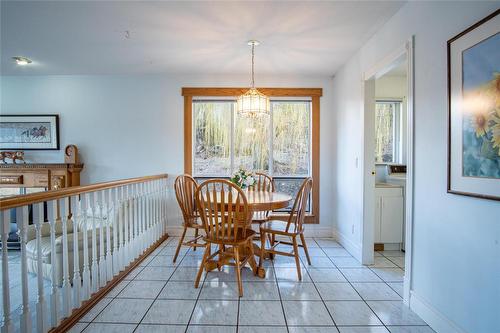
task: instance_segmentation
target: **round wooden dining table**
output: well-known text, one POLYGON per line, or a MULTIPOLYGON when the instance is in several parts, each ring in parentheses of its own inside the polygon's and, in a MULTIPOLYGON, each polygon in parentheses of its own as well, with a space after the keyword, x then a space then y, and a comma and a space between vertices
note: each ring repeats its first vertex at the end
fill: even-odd
POLYGON ((261 191, 248 190, 244 190, 245 196, 246 194, 248 204, 251 210, 255 212, 262 211, 270 211, 285 208, 289 205, 289 202, 293 199, 290 195, 281 192, 261 191))

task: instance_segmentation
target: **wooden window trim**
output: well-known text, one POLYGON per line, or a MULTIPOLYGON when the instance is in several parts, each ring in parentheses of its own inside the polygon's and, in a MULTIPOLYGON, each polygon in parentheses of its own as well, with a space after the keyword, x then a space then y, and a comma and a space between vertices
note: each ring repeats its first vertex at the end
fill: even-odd
MULTIPOLYGON (((319 203, 320 185, 320 98, 322 95, 322 88, 256 88, 261 92, 271 97, 310 97, 312 105, 312 154, 311 158, 312 168, 312 175, 314 183, 312 194, 313 199, 312 206, 312 213, 306 216, 306 223, 316 224, 320 224, 319 217, 320 207, 319 203)), ((249 88, 226 88, 182 87, 182 94, 184 101, 184 172, 192 175, 192 105, 193 97, 235 97, 246 92, 249 88)), ((273 218, 281 219, 285 219, 288 215, 273 215, 273 218)))

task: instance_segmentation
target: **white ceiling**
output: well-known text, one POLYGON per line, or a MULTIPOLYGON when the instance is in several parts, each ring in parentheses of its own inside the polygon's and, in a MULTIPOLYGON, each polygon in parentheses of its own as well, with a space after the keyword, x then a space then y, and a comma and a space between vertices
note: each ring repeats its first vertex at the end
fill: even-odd
POLYGON ((3 75, 91 74, 181 73, 186 74, 240 74, 249 72, 250 60, 250 48, 245 44, 248 39, 259 39, 262 44, 256 48, 256 72, 263 74, 331 75, 385 23, 405 3, 401 1, 276 2, 178 2, 156 1, 1 1, 1 69, 3 75), (31 66, 15 66, 11 56, 25 56, 34 60, 31 66), (127 30, 130 38, 126 38, 127 30))

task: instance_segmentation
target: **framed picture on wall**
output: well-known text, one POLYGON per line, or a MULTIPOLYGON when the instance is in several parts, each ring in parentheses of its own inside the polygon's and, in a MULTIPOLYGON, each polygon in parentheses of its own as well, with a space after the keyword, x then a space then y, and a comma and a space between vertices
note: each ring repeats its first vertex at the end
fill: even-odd
POLYGON ((59 150, 59 120, 58 115, 0 115, 0 149, 5 150, 59 150))
POLYGON ((451 39, 447 42, 448 61, 448 192, 457 194, 496 200, 500 200, 500 15, 498 10, 451 39))

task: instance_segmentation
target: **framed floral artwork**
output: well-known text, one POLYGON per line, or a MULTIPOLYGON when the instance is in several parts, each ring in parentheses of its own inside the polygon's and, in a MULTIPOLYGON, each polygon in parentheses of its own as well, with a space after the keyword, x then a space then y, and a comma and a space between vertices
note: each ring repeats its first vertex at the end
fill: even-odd
POLYGON ((447 42, 448 58, 448 192, 457 194, 496 200, 500 200, 500 22, 499 9, 490 15, 451 39, 447 42))
POLYGON ((2 115, 0 117, 0 149, 5 150, 59 150, 59 120, 58 115, 2 115))

